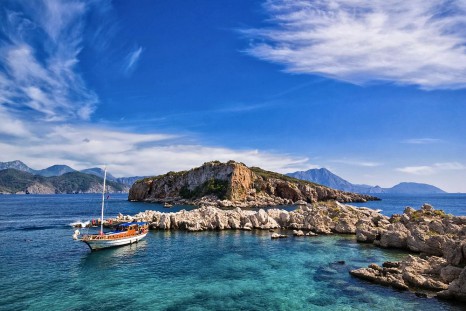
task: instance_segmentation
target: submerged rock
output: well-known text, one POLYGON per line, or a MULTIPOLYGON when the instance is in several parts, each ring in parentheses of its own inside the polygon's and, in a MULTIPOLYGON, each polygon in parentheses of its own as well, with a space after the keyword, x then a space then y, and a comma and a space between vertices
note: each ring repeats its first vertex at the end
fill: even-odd
POLYGON ((286 238, 289 236, 277 233, 273 233, 271 236, 271 239, 277 239, 286 238))

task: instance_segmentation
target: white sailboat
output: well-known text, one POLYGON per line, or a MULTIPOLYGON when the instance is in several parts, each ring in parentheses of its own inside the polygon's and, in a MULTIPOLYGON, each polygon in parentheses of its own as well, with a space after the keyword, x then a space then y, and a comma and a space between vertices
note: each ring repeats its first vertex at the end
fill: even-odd
POLYGON ((115 231, 104 233, 103 229, 104 217, 105 196, 106 182, 106 178, 107 172, 105 167, 104 172, 104 181, 102 195, 101 218, 101 225, 99 234, 91 234, 81 235, 77 229, 72 237, 76 240, 86 243, 92 251, 135 243, 144 238, 148 232, 148 224, 145 222, 134 222, 122 223, 117 226, 115 231))

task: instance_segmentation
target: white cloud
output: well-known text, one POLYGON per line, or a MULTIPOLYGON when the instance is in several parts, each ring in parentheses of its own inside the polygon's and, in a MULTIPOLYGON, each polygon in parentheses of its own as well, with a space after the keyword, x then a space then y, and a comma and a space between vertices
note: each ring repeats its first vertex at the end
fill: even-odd
POLYGON ((130 52, 127 56, 125 62, 125 73, 128 74, 132 72, 137 64, 140 58, 144 48, 140 47, 130 52))
POLYGON ((310 166, 308 159, 280 153, 264 152, 257 150, 239 150, 218 146, 205 146, 198 144, 180 143, 180 136, 168 134, 142 134, 123 131, 118 129, 98 127, 93 125, 83 125, 77 126, 67 125, 55 126, 48 123, 30 125, 34 130, 27 135, 20 137, 16 136, 7 141, 0 142, 1 157, 0 161, 10 161, 14 159, 19 159, 34 168, 43 168, 55 164, 65 164, 77 169, 108 165, 110 171, 117 176, 152 175, 160 174, 169 171, 185 170, 200 165, 205 162, 215 160, 225 161, 232 160, 240 161, 250 166, 259 166, 263 168, 284 173, 304 169, 310 166))
POLYGON ((420 175, 429 175, 434 173, 434 169, 430 166, 410 166, 406 167, 400 168, 395 169, 400 172, 411 174, 420 175))
POLYGON ((440 170, 465 170, 466 168, 463 164, 456 162, 445 162, 443 163, 438 163, 434 164, 434 167, 440 170))
POLYGON ((429 166, 428 165, 422 166, 409 166, 395 169, 398 171, 409 174, 418 175, 431 175, 436 174, 442 171, 452 171, 465 170, 466 168, 463 164, 456 162, 445 162, 441 163, 436 163, 429 166))
POLYGON ((429 138, 415 138, 411 139, 407 139, 402 141, 403 143, 412 144, 432 144, 442 142, 442 140, 441 139, 429 138))
POLYGON ((26 124, 22 121, 13 117, 0 105, 0 137, 5 136, 22 137, 32 135, 28 128, 26 124))
POLYGON ((466 87, 466 7, 463 0, 435 0, 431 1, 415 0, 408 1, 402 0, 385 1, 381 0, 368 1, 356 0, 295 0, 268 0, 264 6, 270 17, 271 27, 243 31, 254 40, 246 52, 259 58, 284 65, 288 72, 321 75, 358 84, 376 81, 386 81, 402 84, 416 85, 426 89, 453 89, 466 87))
POLYGON ((63 1, 48 0, 28 2, 21 8, 21 12, 4 9, 0 30, 6 39, 2 41, 0 48, 0 96, 1 104, 7 104, 6 109, 11 112, 27 111, 30 119, 40 119, 48 121, 54 121, 76 119, 88 119, 94 110, 98 100, 97 96, 92 90, 88 89, 77 69, 78 57, 82 47, 82 32, 84 15, 86 11, 86 7, 83 1, 63 1))
POLYGON ((339 159, 335 160, 330 160, 330 162, 337 163, 339 163, 353 166, 368 167, 375 167, 383 165, 381 164, 383 163, 376 162, 359 160, 347 159, 339 159))

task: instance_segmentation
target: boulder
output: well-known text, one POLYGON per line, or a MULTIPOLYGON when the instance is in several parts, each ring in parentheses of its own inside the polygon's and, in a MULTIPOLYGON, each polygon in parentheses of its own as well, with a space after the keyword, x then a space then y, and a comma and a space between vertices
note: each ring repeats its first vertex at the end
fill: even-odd
POLYGON ((382 231, 380 241, 380 246, 387 248, 407 248, 407 242, 409 233, 405 226, 401 223, 396 223, 388 226, 387 230, 382 231))
POLYGON ((293 235, 296 236, 305 236, 304 232, 301 230, 293 230, 293 235))
POLYGON ((440 298, 447 299, 456 299, 462 301, 466 301, 466 268, 463 268, 462 271, 458 277, 450 283, 447 289, 443 291, 439 292, 437 296, 440 298))
POLYGON ((289 236, 277 233, 273 233, 271 236, 271 239, 277 239, 286 238, 289 236))
POLYGON ((447 266, 442 268, 440 272, 440 276, 443 282, 448 284, 457 279, 463 270, 462 268, 457 267, 450 265, 447 266))

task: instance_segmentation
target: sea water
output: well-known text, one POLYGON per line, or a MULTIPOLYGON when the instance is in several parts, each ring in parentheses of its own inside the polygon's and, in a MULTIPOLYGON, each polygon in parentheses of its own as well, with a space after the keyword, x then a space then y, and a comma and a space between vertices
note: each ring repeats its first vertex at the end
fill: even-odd
MULTIPOLYGON (((272 241, 268 231, 216 231, 192 233, 177 231, 151 231, 141 243, 91 253, 84 243, 71 240, 74 229, 68 223, 100 216, 100 195, 22 195, 0 196, 0 310, 270 310, 466 310, 466 305, 418 297, 414 294, 376 285, 351 277, 348 270, 390 260, 399 260, 408 254, 402 251, 380 249, 368 244, 358 244, 352 235, 336 235, 312 237, 291 237, 272 241)), ((110 198, 105 215, 115 216, 119 213, 132 214, 149 209, 168 210, 159 205, 127 202, 125 195, 115 195, 110 198)), ((191 207, 173 207, 170 211, 191 207)), ((407 203, 403 203, 399 208, 401 212, 407 203)))
POLYGON ((446 213, 458 216, 466 216, 466 194, 455 194, 451 193, 443 194, 425 194, 421 195, 397 194, 382 193, 380 194, 373 194, 382 200, 378 201, 370 201, 362 203, 352 203, 352 205, 368 207, 375 209, 380 209, 383 214, 389 216, 393 214, 399 214, 403 213, 405 207, 409 206, 413 208, 418 209, 425 203, 432 205, 436 209, 444 210, 446 213))

